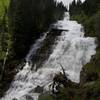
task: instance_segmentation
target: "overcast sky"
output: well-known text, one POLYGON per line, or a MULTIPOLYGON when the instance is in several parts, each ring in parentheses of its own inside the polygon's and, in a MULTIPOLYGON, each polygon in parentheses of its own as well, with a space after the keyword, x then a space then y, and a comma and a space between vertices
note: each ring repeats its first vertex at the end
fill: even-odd
MULTIPOLYGON (((67 5, 73 1, 74 0, 56 0, 59 1, 61 1, 65 4, 63 5, 67 5)), ((82 2, 86 0, 81 0, 82 2)), ((76 0, 76 1, 77 1, 78 0, 76 0)))

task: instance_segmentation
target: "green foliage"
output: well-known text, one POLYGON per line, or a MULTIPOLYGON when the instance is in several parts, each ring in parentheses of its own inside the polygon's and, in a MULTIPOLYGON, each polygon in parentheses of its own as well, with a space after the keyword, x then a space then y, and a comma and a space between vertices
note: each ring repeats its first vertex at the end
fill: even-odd
POLYGON ((73 1, 73 2, 70 6, 70 12, 72 19, 76 19, 78 22, 83 24, 86 34, 86 35, 91 36, 99 37, 97 38, 100 39, 100 33, 99 35, 100 31, 100 27, 99 29, 100 25, 100 9, 99 4, 100 6, 100 1, 98 0, 91 0, 93 1, 89 0, 84 0, 86 1, 82 4, 83 3, 75 3, 75 1, 73 1))
POLYGON ((8 23, 7 10, 9 5, 9 1, 11 0, 0 0, 0 60, 3 60, 5 56, 7 48, 10 48, 11 46, 11 36, 8 31, 8 23))
MULTIPOLYGON (((99 41, 100 42, 100 12, 99 10, 96 14, 95 16, 94 14, 94 29, 96 34, 96 38, 97 36, 99 41)), ((100 44, 99 42, 99 46, 100 44)))
POLYGON ((88 100, 99 100, 100 98, 100 94, 99 96, 100 92, 100 81, 95 81, 93 82, 92 82, 85 84, 83 90, 84 88, 84 92, 87 93, 85 95, 87 99, 88 97, 88 100))
POLYGON ((54 100, 53 96, 52 96, 49 94, 42 94, 44 95, 40 95, 38 100, 54 100))
POLYGON ((98 10, 100 5, 100 0, 85 0, 85 2, 81 5, 83 10, 84 10, 85 14, 90 16, 95 14, 98 10))
POLYGON ((59 92, 56 97, 56 100, 72 100, 73 96, 73 93, 72 95, 73 91, 71 91, 71 88, 61 88, 59 92))
POLYGON ((34 43, 35 39, 36 39, 40 36, 42 32, 47 31, 50 25, 51 24, 53 23, 63 16, 63 12, 66 10, 62 4, 63 3, 55 4, 57 3, 53 0, 11 0, 9 10, 9 27, 11 34, 12 32, 13 40, 13 47, 15 55, 15 57, 19 59, 25 57, 26 53, 27 54, 31 44, 34 43))
POLYGON ((2 19, 5 12, 5 7, 8 7, 9 3, 10 0, 0 0, 0 21, 2 19))

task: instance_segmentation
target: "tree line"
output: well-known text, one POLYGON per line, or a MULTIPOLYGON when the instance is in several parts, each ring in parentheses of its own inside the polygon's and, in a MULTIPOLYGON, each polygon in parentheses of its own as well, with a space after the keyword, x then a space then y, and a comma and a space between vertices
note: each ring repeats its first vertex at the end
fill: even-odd
POLYGON ((76 2, 74 1, 76 0, 74 0, 70 6, 70 11, 69 9, 72 20, 73 19, 74 19, 83 24, 86 34, 88 35, 97 37, 99 41, 99 45, 100 43, 100 33, 99 35, 100 31, 100 0, 85 0, 84 4, 83 2, 82 4, 81 0, 79 0, 76 2))
POLYGON ((63 15, 66 10, 67 10, 64 6, 62 2, 58 3, 54 0, 0 0, 0 97, 3 93, 5 89, 6 91, 5 87, 8 87, 11 81, 16 73, 16 67, 17 67, 20 62, 21 64, 22 59, 24 59, 30 48, 30 47, 34 42, 37 38, 39 38, 42 33, 48 30, 50 25, 53 23, 54 23, 59 19, 63 18, 63 15))
POLYGON ((62 18, 63 14, 66 9, 63 5, 62 3, 57 4, 57 2, 53 0, 11 0, 9 8, 8 19, 9 17, 9 30, 12 35, 12 38, 13 44, 12 44, 15 56, 15 57, 19 59, 25 57, 26 53, 27 54, 31 44, 34 43, 35 39, 36 39, 40 36, 42 32, 47 31, 50 25, 51 24, 55 22, 59 19, 62 18))

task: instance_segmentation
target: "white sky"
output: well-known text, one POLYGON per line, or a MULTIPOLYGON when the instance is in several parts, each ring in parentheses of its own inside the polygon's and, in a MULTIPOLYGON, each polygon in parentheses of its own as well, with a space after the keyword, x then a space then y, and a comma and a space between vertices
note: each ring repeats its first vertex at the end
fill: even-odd
MULTIPOLYGON (((67 5, 68 7, 69 3, 70 3, 74 0, 58 0, 56 1, 61 1, 65 4, 63 5, 67 5)), ((82 2, 86 0, 81 0, 82 2)), ((77 1, 78 0, 76 0, 76 1, 77 1)))

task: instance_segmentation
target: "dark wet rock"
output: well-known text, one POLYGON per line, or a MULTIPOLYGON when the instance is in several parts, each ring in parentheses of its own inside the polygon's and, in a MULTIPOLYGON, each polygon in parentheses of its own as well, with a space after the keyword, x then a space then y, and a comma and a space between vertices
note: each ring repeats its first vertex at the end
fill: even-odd
POLYGON ((18 65, 17 70, 18 72, 18 70, 22 70, 26 63, 26 60, 24 59, 22 59, 21 63, 18 65))
POLYGON ((43 93, 43 87, 39 86, 37 86, 34 91, 34 92, 39 93, 43 93))
POLYGON ((60 32, 64 31, 68 31, 67 32, 70 30, 62 29, 52 28, 53 31, 62 31, 60 32))
POLYGON ((31 95, 26 95, 26 100, 33 100, 35 99, 30 96, 31 95))
POLYGON ((82 84, 86 83, 87 74, 85 73, 84 68, 83 68, 80 74, 80 85, 84 85, 82 84))
POLYGON ((16 69, 17 69, 16 66, 18 66, 19 62, 18 60, 11 60, 13 61, 7 60, 6 65, 5 69, 6 67, 4 75, 2 79, 1 81, 0 79, 0 97, 3 97, 6 90, 7 91, 9 88, 10 84, 12 81, 14 77, 14 74, 15 76, 17 72, 16 69))
POLYGON ((88 82, 95 81, 99 79, 99 76, 97 72, 93 71, 86 71, 85 68, 85 66, 81 72, 80 77, 80 85, 82 85, 88 82))
POLYGON ((14 98, 11 100, 19 100, 15 98, 14 98))
POLYGON ((93 73, 88 73, 87 77, 87 81, 94 81, 98 79, 99 77, 97 73, 95 72, 91 72, 93 73))
POLYGON ((26 94, 28 95, 25 95, 20 99, 25 100, 34 100, 34 98, 30 95, 26 94))
POLYGON ((33 62, 33 68, 34 66, 34 61, 36 65, 36 70, 41 67, 42 67, 43 63, 47 60, 48 60, 48 59, 50 55, 53 51, 53 49, 52 48, 55 43, 55 42, 57 38, 57 36, 60 36, 62 31, 62 30, 55 29, 51 29, 50 32, 49 31, 45 40, 44 40, 42 45, 40 49, 38 49, 36 54, 34 56, 32 60, 33 62))

